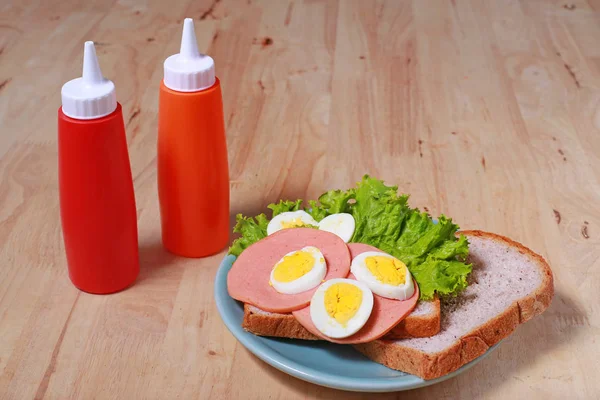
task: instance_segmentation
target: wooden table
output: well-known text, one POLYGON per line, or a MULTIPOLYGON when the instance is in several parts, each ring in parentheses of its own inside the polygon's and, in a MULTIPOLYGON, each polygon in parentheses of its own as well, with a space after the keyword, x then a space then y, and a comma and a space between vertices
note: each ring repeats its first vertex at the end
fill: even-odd
POLYGON ((0 5, 0 399, 131 399, 402 398, 599 398, 600 318, 600 1, 388 1, 133 1, 7 0, 0 5), (411 197, 411 205, 452 216, 464 228, 477 228, 508 235, 547 257, 555 272, 556 296, 548 312, 522 327, 483 362, 457 378, 408 393, 369 396, 339 392, 299 381, 264 364, 238 344, 222 323, 213 302, 213 277, 223 254, 200 260, 176 258, 161 248, 156 182, 157 99, 163 59, 178 51, 183 17, 194 17, 200 47, 213 56, 223 85, 231 171, 232 213, 259 214, 269 202, 283 198, 314 198, 327 189, 351 187, 366 172, 396 184, 411 197), (58 209, 56 123, 62 83, 80 75, 84 40, 95 40, 104 74, 116 83, 118 99, 123 104, 137 200, 142 272, 134 288, 112 296, 90 296, 75 289, 68 279, 58 209))

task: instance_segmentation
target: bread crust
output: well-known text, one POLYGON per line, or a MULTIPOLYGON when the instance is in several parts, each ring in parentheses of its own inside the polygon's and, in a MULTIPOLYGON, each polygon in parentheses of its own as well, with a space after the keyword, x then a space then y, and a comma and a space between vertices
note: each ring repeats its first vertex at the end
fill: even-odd
POLYGON ((261 336, 279 337, 295 339, 310 340, 318 340, 320 339, 307 330, 294 318, 292 314, 264 314, 254 313, 248 304, 244 304, 244 317, 242 323, 242 328, 251 333, 261 336))
POLYGON ((420 377, 424 379, 433 379, 450 373, 483 354, 492 346, 511 334, 519 324, 523 323, 540 314, 549 306, 554 295, 554 285, 552 272, 547 262, 540 256, 520 243, 500 235, 476 230, 457 232, 468 237, 477 237, 495 241, 515 248, 521 253, 535 261, 542 273, 542 282, 534 292, 510 305, 505 311, 489 321, 458 339, 455 343, 445 350, 437 353, 427 353, 407 347, 392 341, 380 339, 369 343, 354 345, 356 349, 372 360, 394 369, 403 371, 420 377))
MULTIPOLYGON (((307 330, 290 314, 271 313, 267 314, 253 312, 252 308, 249 304, 244 304, 244 315, 242 323, 242 328, 251 333, 261 336, 280 337, 293 339, 312 340, 321 340, 307 330)), ((387 334, 384 338, 395 339, 418 337, 428 337, 437 334, 440 330, 440 325, 441 315, 439 298, 436 297, 433 302, 436 313, 416 316, 410 315, 402 321, 387 334)))

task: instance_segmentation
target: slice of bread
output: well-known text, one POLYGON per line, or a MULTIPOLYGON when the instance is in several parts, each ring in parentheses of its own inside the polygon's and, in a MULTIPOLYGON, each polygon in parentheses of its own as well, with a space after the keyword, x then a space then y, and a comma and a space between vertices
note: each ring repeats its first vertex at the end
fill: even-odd
MULTIPOLYGON (((320 340, 308 331, 294 318, 292 314, 283 314, 267 312, 249 304, 244 304, 244 315, 242 326, 245 330, 254 334, 262 336, 285 337, 283 338, 310 340, 320 340)), ((440 302, 437 297, 432 301, 421 301, 409 316, 398 324, 385 338, 394 339, 416 337, 427 337, 432 336, 438 333, 440 329, 440 302)))
POLYGON ((248 304, 244 304, 244 315, 242 323, 242 327, 247 331, 256 335, 263 336, 280 337, 284 338, 308 340, 318 340, 320 339, 304 328, 295 318, 290 312, 285 314, 268 312, 248 304))
POLYGON ((469 278, 469 287, 456 298, 442 301, 441 333, 429 338, 413 338, 397 340, 380 340, 353 346, 371 359, 386 366, 428 379, 439 377, 455 370, 486 352, 492 346, 511 334, 519 325, 542 313, 550 305, 554 292, 553 276, 550 268, 544 259, 519 243, 498 235, 477 231, 464 231, 470 242, 469 261, 473 263, 473 271, 469 278))
POLYGON ((439 333, 441 324, 441 311, 439 298, 435 297, 433 301, 419 301, 417 305, 410 315, 403 320, 387 334, 384 338, 389 339, 396 339, 416 337, 429 337, 439 333))

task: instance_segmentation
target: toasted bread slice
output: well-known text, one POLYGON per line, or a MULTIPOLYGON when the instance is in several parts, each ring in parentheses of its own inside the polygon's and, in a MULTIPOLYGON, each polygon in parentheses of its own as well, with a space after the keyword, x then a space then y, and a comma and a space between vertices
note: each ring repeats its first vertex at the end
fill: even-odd
POLYGON ((455 370, 486 352, 492 346, 511 334, 519 325, 542 313, 550 304, 554 294, 553 276, 550 268, 544 259, 519 243, 498 235, 477 231, 464 231, 470 242, 470 261, 474 264, 468 288, 456 298, 442 302, 441 332, 430 338, 415 338, 396 340, 377 340, 354 347, 371 359, 386 366, 428 379, 439 377, 455 370))
MULTIPOLYGON (((244 315, 242 326, 247 331, 257 335, 279 337, 294 339, 313 340, 318 340, 318 338, 309 332, 294 318, 292 314, 283 314, 267 312, 249 304, 244 304, 244 315)), ((426 337, 434 335, 438 333, 440 329, 440 302, 437 297, 433 301, 419 302, 417 306, 409 316, 398 324, 386 337, 392 339, 415 337, 426 337)))

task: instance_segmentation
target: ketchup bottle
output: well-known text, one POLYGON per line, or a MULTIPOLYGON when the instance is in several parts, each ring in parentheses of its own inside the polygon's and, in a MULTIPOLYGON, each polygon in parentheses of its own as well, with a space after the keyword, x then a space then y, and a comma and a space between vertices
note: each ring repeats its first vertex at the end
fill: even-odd
POLYGON ((157 160, 158 176, 158 191, 161 217, 163 246, 171 252, 184 257, 201 257, 217 253, 227 245, 229 237, 229 175, 221 89, 219 79, 215 77, 214 62, 210 56, 199 54, 192 19, 186 18, 184 24, 180 53, 167 58, 164 63, 164 78, 160 87, 159 104, 157 160))
POLYGON ((114 83, 102 77, 93 42, 89 41, 85 43, 82 77, 67 82, 61 89, 62 106, 58 111, 58 143, 60 212, 70 279, 77 288, 89 293, 106 294, 122 290, 133 284, 139 272, 136 207, 121 105, 117 104, 114 83))

